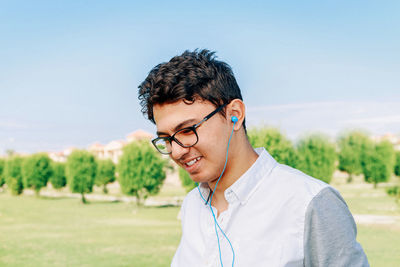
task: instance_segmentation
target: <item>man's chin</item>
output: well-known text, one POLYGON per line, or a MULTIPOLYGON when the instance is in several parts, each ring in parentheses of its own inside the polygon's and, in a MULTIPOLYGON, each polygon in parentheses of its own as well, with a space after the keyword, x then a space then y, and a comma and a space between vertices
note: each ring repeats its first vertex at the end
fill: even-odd
POLYGON ((207 182, 207 179, 206 178, 201 176, 202 175, 194 174, 192 175, 191 173, 190 177, 194 182, 199 184, 202 183, 207 182))

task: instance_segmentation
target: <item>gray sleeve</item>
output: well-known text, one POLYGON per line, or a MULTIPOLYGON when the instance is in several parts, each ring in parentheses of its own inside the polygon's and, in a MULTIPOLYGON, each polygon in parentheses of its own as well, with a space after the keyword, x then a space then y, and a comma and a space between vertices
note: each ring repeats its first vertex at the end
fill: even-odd
POLYGON ((344 266, 350 266, 354 267, 363 266, 369 266, 367 258, 361 246, 356 240, 357 231, 355 222, 344 200, 336 190, 330 187, 322 189, 312 200, 307 208, 305 216, 304 243, 304 266, 333 266, 337 267, 344 266))

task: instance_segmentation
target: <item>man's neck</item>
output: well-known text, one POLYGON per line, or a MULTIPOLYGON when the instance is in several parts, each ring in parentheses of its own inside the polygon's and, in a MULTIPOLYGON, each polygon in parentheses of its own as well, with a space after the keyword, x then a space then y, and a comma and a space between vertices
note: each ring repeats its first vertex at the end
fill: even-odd
POLYGON ((215 191, 213 196, 212 205, 218 207, 217 203, 226 202, 224 194, 225 190, 233 184, 254 164, 258 157, 258 155, 251 146, 249 142, 245 139, 238 142, 242 146, 236 146, 232 147, 233 149, 229 155, 228 163, 225 172, 218 183, 217 188, 215 188, 217 181, 218 177, 213 181, 208 183, 210 189, 215 191))

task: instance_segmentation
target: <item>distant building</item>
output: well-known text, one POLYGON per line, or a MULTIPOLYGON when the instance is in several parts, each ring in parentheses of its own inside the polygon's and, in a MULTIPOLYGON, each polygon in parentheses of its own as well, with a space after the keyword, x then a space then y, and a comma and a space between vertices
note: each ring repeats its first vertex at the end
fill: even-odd
POLYGON ((51 157, 49 158, 56 162, 64 162, 66 161, 66 157, 64 155, 62 151, 58 152, 48 152, 48 156, 51 157))
POLYGON ((371 137, 373 141, 378 143, 385 140, 388 141, 393 144, 394 149, 400 151, 400 137, 395 135, 396 134, 390 133, 386 133, 386 134, 379 136, 373 136, 371 137))
POLYGON ((105 146, 97 142, 95 143, 94 143, 88 147, 89 152, 93 153, 97 158, 101 159, 105 159, 106 157, 104 147, 105 149, 105 146))
POLYGON ((154 135, 143 130, 139 129, 139 130, 133 132, 127 135, 126 138, 129 143, 135 141, 147 140, 149 141, 154 138, 154 135))
POLYGON ((66 162, 68 157, 72 152, 73 151, 77 149, 76 147, 70 147, 60 152, 48 152, 48 155, 53 161, 58 162, 66 162))
POLYGON ((123 151, 122 152, 123 147, 128 143, 124 140, 113 140, 104 147, 104 150, 105 158, 107 158, 111 159, 114 163, 118 163, 119 157, 122 155, 123 151))
MULTIPOLYGON (((152 134, 140 129, 131 133, 126 136, 126 140, 111 140, 108 144, 104 145, 98 142, 96 142, 88 146, 87 150, 97 157, 99 159, 111 159, 114 163, 118 163, 118 161, 123 152, 123 147, 129 143, 137 141, 141 141, 144 140, 149 141, 153 138, 152 134)), ((67 158, 75 148, 74 147, 70 147, 61 152, 49 152, 48 154, 51 159, 58 162, 66 162, 67 158)))

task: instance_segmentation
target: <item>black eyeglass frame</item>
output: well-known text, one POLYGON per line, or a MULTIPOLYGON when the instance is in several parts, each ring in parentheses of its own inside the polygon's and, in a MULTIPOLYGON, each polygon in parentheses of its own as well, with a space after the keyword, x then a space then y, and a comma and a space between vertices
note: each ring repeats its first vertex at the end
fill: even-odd
POLYGON ((151 141, 155 148, 162 154, 163 154, 167 155, 172 153, 172 151, 170 152, 163 152, 159 150, 156 144, 159 140, 164 140, 166 144, 168 141, 171 145, 173 140, 174 141, 179 145, 182 147, 186 148, 191 147, 197 144, 199 139, 196 129, 209 119, 214 115, 223 109, 227 104, 223 104, 217 108, 212 112, 206 116, 199 122, 191 126, 180 129, 173 134, 172 136, 166 137, 158 137, 154 139, 151 141), (176 134, 185 130, 192 130, 196 136, 196 141, 194 144, 187 146, 183 144, 177 139, 175 137, 176 134))

